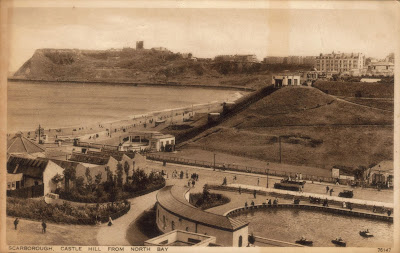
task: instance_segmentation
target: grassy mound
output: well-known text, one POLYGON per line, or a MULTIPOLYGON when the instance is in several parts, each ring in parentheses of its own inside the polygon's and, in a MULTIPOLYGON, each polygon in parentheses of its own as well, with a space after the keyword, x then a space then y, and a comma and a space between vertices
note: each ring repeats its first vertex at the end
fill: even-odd
POLYGON ((281 136, 282 150, 282 163, 313 166, 330 169, 335 165, 341 165, 355 168, 388 159, 393 159, 393 112, 377 110, 337 99, 314 88, 304 87, 285 87, 262 99, 223 123, 194 138, 187 148, 195 148, 274 162, 279 162, 279 147, 278 136, 281 136))

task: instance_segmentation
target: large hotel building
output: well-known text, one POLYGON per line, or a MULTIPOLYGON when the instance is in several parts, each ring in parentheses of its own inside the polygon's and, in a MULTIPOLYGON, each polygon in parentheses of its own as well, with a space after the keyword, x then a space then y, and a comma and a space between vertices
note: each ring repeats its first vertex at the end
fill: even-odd
POLYGON ((346 74, 357 75, 361 74, 362 70, 364 69, 365 57, 362 53, 337 53, 333 52, 329 54, 320 54, 318 57, 317 55, 315 64, 317 71, 321 73, 332 74, 339 73, 346 74))

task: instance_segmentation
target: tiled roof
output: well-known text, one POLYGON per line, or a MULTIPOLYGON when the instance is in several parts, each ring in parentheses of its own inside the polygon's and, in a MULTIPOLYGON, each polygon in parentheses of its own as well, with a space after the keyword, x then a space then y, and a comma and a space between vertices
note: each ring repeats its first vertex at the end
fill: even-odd
POLYGON ((83 163, 95 164, 99 165, 103 165, 107 164, 110 158, 110 156, 101 156, 88 154, 78 153, 72 153, 72 154, 69 160, 72 161, 83 163))
POLYGON ((185 219, 202 224, 203 225, 229 231, 234 231, 248 225, 248 223, 240 220, 236 220, 225 216, 214 214, 200 209, 193 206, 187 202, 184 196, 186 192, 185 188, 177 186, 166 186, 158 192, 157 196, 157 200, 160 205, 164 208, 178 216, 182 217, 185 219))
POLYGON ((54 159, 50 159, 51 161, 55 163, 59 166, 64 169, 69 169, 71 168, 76 169, 76 168, 80 163, 72 161, 60 160, 54 159))
POLYGON ((47 167, 48 161, 47 159, 33 159, 15 156, 10 156, 7 163, 7 172, 13 174, 19 173, 23 173, 24 175, 37 178, 41 178, 46 167, 47 167))
POLYGON ((45 148, 38 144, 22 136, 22 133, 18 133, 12 138, 7 142, 7 153, 11 154, 14 153, 32 153, 45 152, 45 148))

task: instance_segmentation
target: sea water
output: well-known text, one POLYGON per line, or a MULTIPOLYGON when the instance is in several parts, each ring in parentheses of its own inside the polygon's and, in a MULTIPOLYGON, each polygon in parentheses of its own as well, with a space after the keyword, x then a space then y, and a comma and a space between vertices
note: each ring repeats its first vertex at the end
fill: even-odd
POLYGON ((230 90, 182 87, 172 87, 136 86, 104 84, 69 83, 8 82, 7 132, 25 131, 34 129, 40 124, 45 128, 57 128, 100 123, 126 119, 132 116, 168 109, 179 108, 200 104, 215 102, 233 101, 242 96, 244 92, 230 90))

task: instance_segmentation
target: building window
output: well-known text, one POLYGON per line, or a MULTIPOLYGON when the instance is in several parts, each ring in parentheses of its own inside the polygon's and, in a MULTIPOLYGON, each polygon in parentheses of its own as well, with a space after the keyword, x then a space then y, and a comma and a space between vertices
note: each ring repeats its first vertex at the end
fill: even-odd
POLYGON ((171 229, 174 230, 175 230, 175 224, 173 220, 171 223, 171 229))

